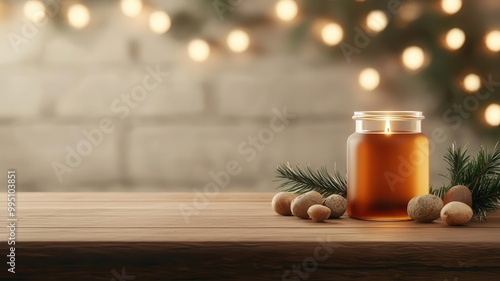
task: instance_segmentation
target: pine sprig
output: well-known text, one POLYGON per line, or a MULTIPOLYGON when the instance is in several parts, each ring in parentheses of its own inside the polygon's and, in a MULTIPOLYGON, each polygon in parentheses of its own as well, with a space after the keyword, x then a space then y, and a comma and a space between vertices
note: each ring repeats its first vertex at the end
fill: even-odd
POLYGON ((432 189, 431 193, 442 198, 449 189, 455 185, 464 185, 468 187, 471 192, 473 200, 473 204, 472 208, 477 219, 482 220, 485 218, 486 212, 496 210, 500 208, 500 147, 497 143, 491 153, 482 145, 479 151, 475 157, 467 156, 467 149, 459 147, 456 149, 454 145, 446 151, 444 158, 448 165, 448 175, 444 176, 450 180, 450 184, 436 189, 432 189))
POLYGON ((336 170, 331 175, 325 166, 321 167, 319 170, 315 171, 308 165, 303 169, 298 166, 293 167, 288 163, 284 164, 280 164, 276 170, 276 181, 282 181, 278 188, 285 188, 285 191, 296 193, 303 193, 314 190, 320 193, 325 197, 334 194, 338 194, 344 197, 347 195, 347 177, 336 170))
POLYGON ((451 184, 455 185, 459 184, 457 182, 463 173, 465 168, 464 163, 468 162, 471 156, 466 155, 467 149, 461 147, 455 148, 455 143, 453 143, 451 147, 448 148, 444 156, 444 161, 448 164, 448 168, 449 176, 445 176, 450 180, 451 184))

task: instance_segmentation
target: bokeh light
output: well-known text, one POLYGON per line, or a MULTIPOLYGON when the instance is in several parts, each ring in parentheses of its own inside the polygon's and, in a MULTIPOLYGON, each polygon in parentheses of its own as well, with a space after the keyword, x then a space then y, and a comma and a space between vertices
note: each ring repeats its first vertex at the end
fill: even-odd
POLYGON ((402 62, 405 67, 410 70, 415 71, 421 68, 423 65, 425 61, 425 54, 421 47, 416 46, 412 46, 407 48, 403 51, 402 58, 402 62))
POLYGON ((465 34, 461 29, 457 28, 454 28, 447 32, 445 39, 445 42, 448 49, 452 50, 456 50, 462 47, 465 41, 465 34))
POLYGON ((75 28, 80 29, 86 27, 89 23, 90 19, 90 15, 89 11, 87 7, 81 4, 72 4, 74 5, 70 6, 67 12, 67 16, 69 24, 75 28))
POLYGON ((490 126, 499 126, 500 124, 500 105, 498 104, 490 104, 486 109, 484 114, 485 120, 490 126))
POLYGON ((494 30, 489 32, 488 32, 486 36, 485 37, 485 41, 486 47, 490 50, 494 52, 496 52, 500 51, 500 30, 494 30))
POLYGON ((248 49, 250 42, 250 37, 245 31, 237 29, 239 30, 232 30, 227 37, 227 44, 230 50, 234 52, 239 53, 246 51, 248 49))
POLYGON ((468 91, 469 92, 475 92, 480 89, 481 85, 481 81, 479 76, 473 73, 469 73, 471 74, 466 75, 464 79, 463 80, 463 84, 464 90, 468 91))
POLYGON ((363 70, 360 73, 358 80, 359 83, 362 88, 368 91, 371 91, 378 87, 378 86, 380 82, 380 76, 377 70, 376 70, 372 68, 367 68, 363 70))
POLYGON ((142 0, 121 0, 121 9, 124 14, 129 17, 136 17, 141 13, 143 6, 142 0))
POLYGON ((201 62, 207 60, 209 56, 210 52, 210 48, 209 44, 205 41, 200 39, 195 39, 190 42, 188 46, 188 51, 189 55, 194 61, 201 62))
POLYGON ((282 0, 278 1, 275 7, 275 10, 278 17, 280 19, 283 21, 290 21, 294 19, 297 16, 298 12, 298 7, 296 2, 292 0, 282 0))
POLYGON ((170 29, 171 25, 171 20, 167 13, 163 11, 155 11, 150 15, 149 20, 149 24, 150 28, 154 33, 161 34, 166 32, 170 29))
POLYGON ((385 12, 378 10, 376 10, 369 13, 366 18, 366 25, 369 31, 376 33, 383 31, 386 27, 388 23, 388 19, 389 20, 385 12))
POLYGON ((23 7, 23 14, 24 14, 26 18, 33 22, 38 23, 44 20, 46 16, 46 10, 44 5, 41 1, 31 0, 25 3, 23 7))
POLYGON ((441 3, 441 7, 444 12, 451 15, 456 13, 461 9, 462 5, 462 1, 460 0, 442 0, 441 3))
POLYGON ((324 43, 330 46, 332 46, 336 45, 342 41, 343 37, 343 31, 342 27, 338 24, 332 22, 332 23, 325 24, 321 30, 321 37, 324 43))

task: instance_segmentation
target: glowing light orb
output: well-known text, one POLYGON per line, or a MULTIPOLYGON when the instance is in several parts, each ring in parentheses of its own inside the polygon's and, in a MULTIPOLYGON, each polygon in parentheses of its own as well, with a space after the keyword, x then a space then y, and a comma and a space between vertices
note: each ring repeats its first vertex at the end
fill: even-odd
POLYGON ((446 46, 451 50, 456 50, 462 47, 465 41, 465 34, 462 30, 457 28, 454 28, 447 32, 445 39, 446 46))
POLYGON ((362 88, 368 91, 371 91, 378 87, 378 86, 380 82, 380 76, 378 71, 372 68, 367 68, 363 70, 360 73, 358 80, 359 83, 362 88))
POLYGON ((416 46, 412 46, 407 48, 403 51, 402 58, 403 65, 408 69, 414 71, 420 69, 423 65, 425 61, 425 54, 421 47, 416 46))
POLYGON ((143 4, 141 0, 121 0, 121 9, 124 14, 129 17, 136 17, 141 13, 143 6, 143 4))
POLYGON ((275 11, 279 19, 283 21, 290 21, 294 19, 297 16, 298 12, 298 7, 296 2, 292 0, 281 0, 279 1, 278 1, 275 7, 275 11))
POLYGON ((89 23, 90 19, 90 15, 89 11, 87 7, 81 4, 75 4, 71 6, 70 6, 67 12, 67 16, 69 24, 75 28, 80 29, 86 27, 89 23))
POLYGON ((462 5, 462 1, 460 0, 442 0, 441 3, 441 7, 444 12, 451 15, 456 13, 461 9, 462 5))
POLYGON ((196 39, 192 41, 191 41, 188 46, 188 51, 189 55, 194 61, 201 62, 207 60, 209 56, 210 52, 210 48, 209 44, 205 41, 200 39, 196 39))
POLYGON ((367 15, 366 22, 367 29, 371 31, 371 32, 378 33, 384 30, 388 24, 388 20, 389 20, 385 12, 378 10, 376 10, 371 12, 367 15))
POLYGON ((241 30, 232 30, 227 37, 227 44, 230 49, 234 52, 239 53, 246 51, 248 49, 250 42, 250 38, 248 34, 245 31, 241 30))
POLYGON ((151 30, 155 33, 160 34, 167 32, 170 29, 171 25, 171 20, 167 13, 163 11, 155 11, 150 15, 149 20, 149 26, 151 30))

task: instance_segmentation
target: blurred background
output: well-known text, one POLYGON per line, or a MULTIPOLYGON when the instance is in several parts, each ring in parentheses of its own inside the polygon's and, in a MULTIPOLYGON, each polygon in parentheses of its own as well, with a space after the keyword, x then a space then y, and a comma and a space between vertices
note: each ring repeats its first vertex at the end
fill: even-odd
POLYGON ((0 170, 17 169, 20 191, 198 191, 224 171, 231 170, 230 184, 221 191, 275 191, 274 170, 279 162, 310 164, 315 168, 325 165, 332 170, 335 163, 340 171, 345 172, 346 139, 354 130, 353 112, 357 110, 419 110, 424 112, 423 130, 431 141, 431 182, 436 185, 446 181, 438 174, 446 172, 442 155, 452 142, 469 147, 473 153, 481 143, 491 147, 500 139, 500 0, 389 1, 197 0, 34 1, 0 0, 0 147, 0 170))

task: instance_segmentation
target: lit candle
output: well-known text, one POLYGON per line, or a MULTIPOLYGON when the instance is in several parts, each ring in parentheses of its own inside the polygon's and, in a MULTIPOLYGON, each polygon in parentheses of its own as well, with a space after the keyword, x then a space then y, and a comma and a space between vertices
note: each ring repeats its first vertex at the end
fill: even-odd
POLYGON ((390 123, 388 119, 386 120, 385 129, 385 134, 390 134, 391 132, 390 123))
POLYGON ((348 180, 348 213, 351 218, 374 220, 408 220, 407 205, 410 199, 416 196, 429 193, 429 143, 427 137, 421 133, 421 121, 424 117, 421 112, 411 111, 365 111, 355 113, 353 118, 356 122, 356 132, 350 136, 347 142, 348 180))

